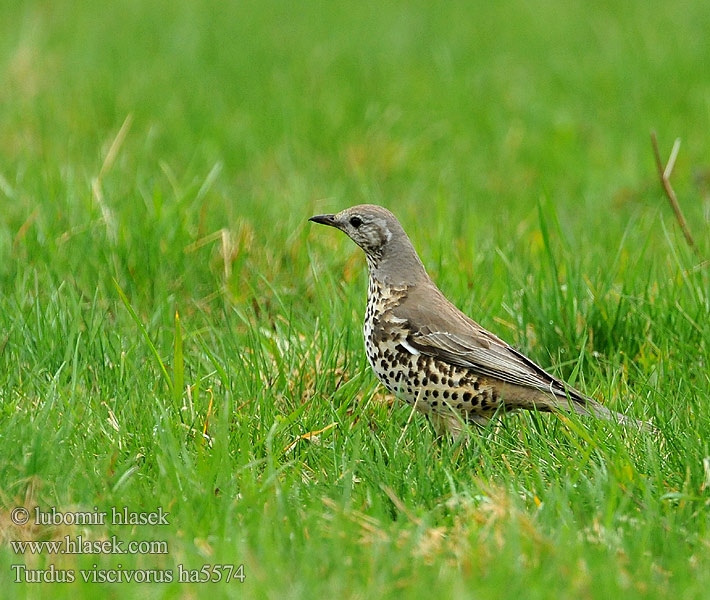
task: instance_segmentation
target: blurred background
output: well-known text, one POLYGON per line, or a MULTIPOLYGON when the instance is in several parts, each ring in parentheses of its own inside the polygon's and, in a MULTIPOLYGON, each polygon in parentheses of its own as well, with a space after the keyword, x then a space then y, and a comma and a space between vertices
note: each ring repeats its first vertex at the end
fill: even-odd
MULTIPOLYGON (((552 207, 571 250, 587 253, 591 262, 617 251, 624 231, 631 241, 662 235, 658 219, 673 220, 657 181, 648 132, 657 129, 664 157, 677 136, 683 141, 673 180, 692 226, 700 235, 707 230, 710 169, 710 79, 708 73, 710 14, 704 2, 663 3, 451 2, 436 6, 428 2, 214 2, 121 0, 117 2, 5 0, 0 25, 0 279, 7 286, 29 264, 92 295, 96 285, 110 295, 114 276, 137 301, 150 304, 168 295, 199 301, 224 288, 238 301, 246 300, 245 279, 258 272, 297 294, 309 269, 304 245, 309 215, 364 202, 380 203, 396 211, 434 272, 449 263, 475 265, 498 248, 511 255, 539 246, 538 203, 552 207)), ((332 249, 343 258, 356 252, 342 239, 318 231, 317 253, 332 249)), ((651 243, 650 257, 667 249, 651 243)))

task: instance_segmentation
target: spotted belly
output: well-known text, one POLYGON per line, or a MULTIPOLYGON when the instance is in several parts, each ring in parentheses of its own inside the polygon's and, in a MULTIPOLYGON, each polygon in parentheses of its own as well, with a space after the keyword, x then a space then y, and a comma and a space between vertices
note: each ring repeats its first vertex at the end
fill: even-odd
POLYGON ((389 335, 386 340, 382 340, 382 335, 377 336, 371 333, 366 326, 365 332, 367 358, 377 377, 390 392, 425 414, 444 414, 451 415, 452 410, 458 412, 464 420, 483 422, 493 415, 499 407, 501 400, 492 381, 487 378, 474 374, 468 369, 457 367, 418 353, 410 347, 403 336, 389 335))
POLYGON ((406 292, 406 289, 386 288, 371 280, 368 291, 368 300, 364 323, 364 335, 367 358, 376 375, 388 390, 407 403, 425 414, 452 416, 452 411, 458 412, 464 420, 484 423, 499 407, 501 398, 493 381, 464 368, 455 366, 420 353, 406 342, 408 333, 405 322, 394 315, 393 310, 406 292))

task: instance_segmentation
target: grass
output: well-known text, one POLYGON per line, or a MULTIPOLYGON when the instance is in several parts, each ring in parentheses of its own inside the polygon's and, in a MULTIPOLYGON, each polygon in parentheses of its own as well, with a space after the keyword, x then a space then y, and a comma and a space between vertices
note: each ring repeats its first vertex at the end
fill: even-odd
POLYGON ((710 89, 706 74, 710 14, 703 2, 663 3, 539 4, 319 3, 115 2, 9 1, 0 20, 0 516, 0 578, 5 596, 192 598, 206 592, 238 598, 374 597, 575 598, 701 598, 710 584, 710 278, 708 265, 689 251, 658 184, 648 133, 654 127, 666 156, 676 136, 683 142, 672 179, 702 256, 710 257, 710 89), (308 216, 362 202, 378 202, 396 211, 440 288, 469 315, 610 406, 655 422, 659 435, 642 434, 605 423, 544 415, 508 415, 461 446, 437 442, 425 421, 384 394, 366 364, 361 336, 366 279, 363 255, 343 235, 307 224, 308 216), (14 526, 9 513, 16 506, 64 511, 165 510, 169 525, 14 526), (93 540, 165 540, 168 554, 48 556, 14 552, 9 540, 59 541, 67 535, 93 540), (245 582, 179 584, 178 569, 244 564, 245 582), (81 569, 90 574, 170 571, 176 581, 160 584, 82 582, 81 569), (74 571, 75 584, 15 583, 16 564, 74 571))

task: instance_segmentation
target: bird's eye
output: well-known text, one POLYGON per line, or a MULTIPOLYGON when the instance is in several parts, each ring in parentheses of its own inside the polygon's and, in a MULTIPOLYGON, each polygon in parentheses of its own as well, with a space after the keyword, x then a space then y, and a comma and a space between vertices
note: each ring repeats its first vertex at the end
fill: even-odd
POLYGON ((357 229, 361 226, 362 222, 362 221, 359 217, 355 216, 353 216, 349 221, 351 225, 352 226, 357 229))

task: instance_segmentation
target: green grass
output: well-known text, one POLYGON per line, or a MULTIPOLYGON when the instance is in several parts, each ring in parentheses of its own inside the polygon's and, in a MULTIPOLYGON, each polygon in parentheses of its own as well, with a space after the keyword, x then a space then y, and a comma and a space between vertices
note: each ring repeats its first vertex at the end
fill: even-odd
POLYGON ((399 3, 120 2, 11 0, 3 5, 0 33, 0 576, 3 597, 195 598, 206 592, 233 598, 398 598, 402 597, 545 598, 702 598, 710 585, 710 266, 688 249, 657 181, 648 132, 655 127, 666 156, 676 136, 683 142, 672 179, 702 257, 710 258, 710 84, 707 77, 710 15, 705 2, 641 3, 399 3), (607 405, 655 422, 659 434, 643 434, 606 423, 545 415, 508 415, 460 446, 436 441, 426 421, 386 396, 366 364, 361 332, 366 285, 365 258, 343 235, 306 223, 310 215, 364 202, 381 203, 397 213, 442 291, 471 316, 607 405), (9 512, 16 506, 64 511, 166 510, 168 526, 13 526, 9 512), (244 583, 188 584, 82 583, 79 569, 197 570, 205 564, 244 564, 244 583), (169 554, 42 556, 13 553, 9 540, 56 540, 82 534, 85 539, 166 540, 169 554), (13 564, 75 570, 75 585, 14 583, 13 564))

